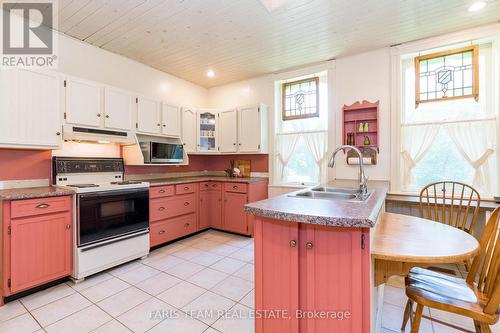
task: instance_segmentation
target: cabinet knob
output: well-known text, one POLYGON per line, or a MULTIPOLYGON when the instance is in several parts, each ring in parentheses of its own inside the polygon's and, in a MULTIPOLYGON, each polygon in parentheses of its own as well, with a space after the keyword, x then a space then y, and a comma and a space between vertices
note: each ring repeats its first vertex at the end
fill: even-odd
POLYGON ((237 145, 241 146, 243 144, 240 143, 237 145))
POLYGON ((164 211, 165 209, 165 207, 159 207, 158 210, 160 211, 164 211))
POLYGON ((184 226, 186 228, 190 226, 190 224, 189 223, 185 223, 184 226))
POLYGON ((109 118, 109 115, 106 115, 105 118, 109 118))
POLYGON ((59 136, 61 135, 61 132, 56 132, 56 135, 59 136))
POLYGON ((234 146, 236 146, 236 143, 233 143, 234 146))
POLYGON ((98 112, 97 117, 101 117, 101 114, 99 113, 98 112))
POLYGON ((165 193, 165 191, 166 190, 162 189, 157 192, 161 193, 165 193))
POLYGON ((209 187, 209 184, 205 184, 205 187, 209 187))
POLYGON ((47 208, 51 205, 44 203, 42 203, 36 206, 36 208, 42 209, 47 208))
POLYGON ((184 190, 189 190, 189 187, 186 186, 185 188, 184 186, 184 190))
POLYGON ((184 206, 188 206, 190 203, 189 202, 185 202, 184 205, 184 206))
POLYGON ((238 189, 238 186, 233 186, 233 189, 238 189))
POLYGON ((307 250, 308 249, 312 249, 313 247, 313 243, 311 242, 307 242, 306 245, 307 250))
POLYGON ((165 233, 165 230, 161 230, 157 233, 161 235, 165 233))
POLYGON ((164 124, 161 126, 166 127, 166 125, 164 124))
POLYGON ((297 244, 296 240, 291 240, 290 243, 290 247, 294 248, 294 246, 295 248, 297 244))
POLYGON ((162 125, 159 123, 156 125, 159 127, 162 125))
POLYGON ((69 225, 68 223, 66 226, 66 229, 70 229, 71 227, 70 223, 69 225))

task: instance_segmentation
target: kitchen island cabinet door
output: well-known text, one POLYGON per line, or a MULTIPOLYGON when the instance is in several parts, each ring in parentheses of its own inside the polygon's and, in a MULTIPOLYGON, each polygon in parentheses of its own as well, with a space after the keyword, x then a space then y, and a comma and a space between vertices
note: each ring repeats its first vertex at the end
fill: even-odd
POLYGON ((299 223, 284 223, 264 218, 258 217, 255 224, 255 308, 256 312, 255 327, 255 333, 273 333, 278 332, 299 333, 299 322, 295 314, 299 307, 299 223))
POLYGON ((71 273, 72 239, 72 224, 71 213, 65 212, 66 213, 49 214, 11 220, 11 233, 10 237, 11 251, 10 255, 11 271, 11 281, 10 292, 13 293, 31 288, 68 275, 71 273))
POLYGON ((225 230, 243 234, 247 234, 248 232, 247 214, 244 210, 244 205, 247 204, 247 195, 240 193, 224 192, 224 206, 223 227, 225 230))
POLYGON ((300 331, 305 333, 322 332, 369 333, 369 324, 364 331, 362 324, 369 321, 369 315, 364 317, 363 302, 370 303, 370 295, 365 299, 363 293, 363 265, 369 267, 370 262, 364 263, 369 256, 363 256, 363 252, 368 250, 362 246, 362 230, 358 228, 350 228, 330 227, 307 224, 302 224, 300 228, 299 271, 300 309, 309 313, 316 311, 332 311, 328 319, 314 319, 300 318, 300 331), (333 315, 337 318, 329 318, 333 315), (339 319, 341 315, 345 319, 339 319))

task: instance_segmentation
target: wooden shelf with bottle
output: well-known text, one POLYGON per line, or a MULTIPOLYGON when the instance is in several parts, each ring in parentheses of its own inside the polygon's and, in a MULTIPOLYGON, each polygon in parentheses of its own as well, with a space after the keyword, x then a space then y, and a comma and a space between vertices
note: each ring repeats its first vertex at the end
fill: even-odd
POLYGON ((378 120, 379 108, 379 101, 372 103, 365 100, 356 102, 351 105, 344 105, 342 109, 343 121, 343 144, 347 144, 363 148, 372 148, 379 152, 379 124, 378 120))

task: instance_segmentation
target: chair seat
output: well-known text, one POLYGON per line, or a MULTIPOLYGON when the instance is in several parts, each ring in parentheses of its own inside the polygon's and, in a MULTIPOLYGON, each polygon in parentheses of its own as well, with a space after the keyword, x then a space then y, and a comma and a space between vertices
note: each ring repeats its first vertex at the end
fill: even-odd
POLYGON ((405 279, 406 291, 408 298, 418 303, 428 307, 456 313, 489 324, 495 324, 498 320, 498 313, 493 315, 487 314, 483 312, 486 301, 485 295, 478 291, 476 287, 468 284, 462 279, 442 274, 426 269, 416 267, 411 269, 408 275, 405 279))

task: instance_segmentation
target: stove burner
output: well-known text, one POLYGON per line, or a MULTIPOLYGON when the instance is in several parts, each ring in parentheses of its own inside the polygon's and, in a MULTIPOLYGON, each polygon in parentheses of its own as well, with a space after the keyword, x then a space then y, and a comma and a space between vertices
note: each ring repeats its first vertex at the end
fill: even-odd
POLYGON ((67 187, 83 188, 99 187, 99 185, 95 184, 71 184, 66 186, 69 186, 67 187))
POLYGON ((139 184, 142 182, 140 181, 114 181, 116 182, 111 182, 111 184, 116 185, 124 185, 139 184))

